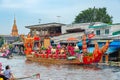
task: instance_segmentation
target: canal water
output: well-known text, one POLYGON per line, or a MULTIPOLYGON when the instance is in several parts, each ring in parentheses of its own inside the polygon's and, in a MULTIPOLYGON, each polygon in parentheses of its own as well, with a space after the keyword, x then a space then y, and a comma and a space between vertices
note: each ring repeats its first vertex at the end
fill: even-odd
POLYGON ((37 73, 40 73, 40 80, 120 80, 120 67, 101 66, 85 65, 55 65, 43 64, 28 62, 26 61, 24 56, 14 56, 13 59, 0 58, 0 63, 1 61, 3 65, 3 69, 6 65, 10 65, 11 69, 14 74, 15 77, 18 78, 23 78, 23 79, 20 80, 37 80, 35 76, 31 77, 30 76, 37 73), (30 77, 28 78, 24 78, 22 77, 30 77))

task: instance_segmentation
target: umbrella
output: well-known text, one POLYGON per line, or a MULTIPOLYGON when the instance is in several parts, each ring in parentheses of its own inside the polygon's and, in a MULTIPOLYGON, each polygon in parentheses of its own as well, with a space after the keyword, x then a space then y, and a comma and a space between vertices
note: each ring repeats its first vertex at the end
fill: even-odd
POLYGON ((90 39, 94 37, 96 35, 92 33, 91 33, 89 34, 88 35, 89 40, 90 39))
POLYGON ((78 39, 73 37, 71 37, 67 39, 67 42, 74 42, 72 43, 78 42, 78 39))
POLYGON ((71 37, 66 40, 68 41, 78 41, 78 39, 73 37, 71 37))

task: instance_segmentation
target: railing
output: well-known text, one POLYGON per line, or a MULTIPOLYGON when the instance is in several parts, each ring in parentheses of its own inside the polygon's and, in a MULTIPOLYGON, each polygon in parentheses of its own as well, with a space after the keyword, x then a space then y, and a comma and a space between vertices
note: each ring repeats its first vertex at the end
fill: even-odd
POLYGON ((53 36, 58 36, 62 34, 60 33, 54 33, 56 34, 52 34, 40 35, 40 37, 43 37, 50 36, 48 37, 53 36))

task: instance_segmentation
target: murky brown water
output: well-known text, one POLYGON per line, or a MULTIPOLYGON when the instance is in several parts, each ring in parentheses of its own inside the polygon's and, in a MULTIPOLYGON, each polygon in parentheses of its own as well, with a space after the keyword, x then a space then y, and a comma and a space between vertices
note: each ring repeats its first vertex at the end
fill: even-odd
MULTIPOLYGON (((11 69, 15 75, 15 77, 19 78, 22 77, 30 76, 37 73, 40 73, 40 76, 41 80, 120 80, 120 69, 119 67, 115 67, 101 66, 97 67, 93 66, 73 65, 45 65, 44 63, 44 65, 36 63, 27 62, 25 61, 25 57, 21 56, 16 56, 12 59, 10 59, 0 58, 0 63, 1 61, 3 65, 3 69, 6 65, 10 65, 11 67, 11 69)), ((24 80, 38 80, 34 77, 29 78, 23 79, 24 80)))

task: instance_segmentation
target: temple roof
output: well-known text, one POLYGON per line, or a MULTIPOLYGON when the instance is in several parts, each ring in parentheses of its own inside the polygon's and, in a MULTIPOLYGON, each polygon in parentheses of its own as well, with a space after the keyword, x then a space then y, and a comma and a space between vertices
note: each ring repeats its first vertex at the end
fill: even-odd
POLYGON ((16 19, 14 17, 14 23, 12 29, 11 35, 14 36, 18 36, 18 31, 16 23, 16 19))

